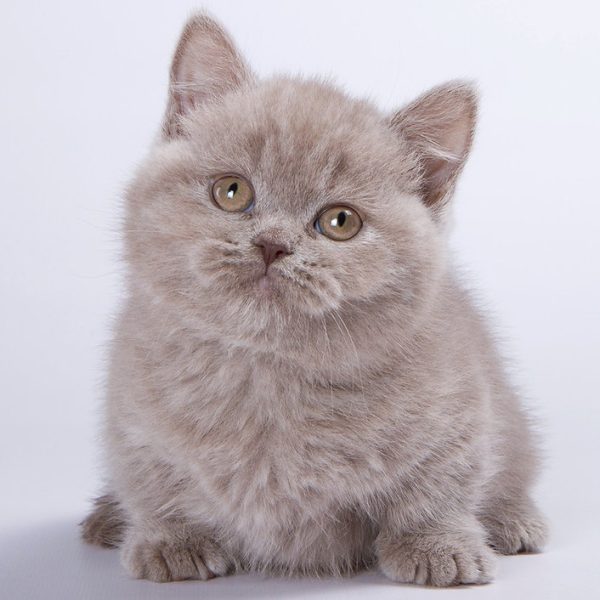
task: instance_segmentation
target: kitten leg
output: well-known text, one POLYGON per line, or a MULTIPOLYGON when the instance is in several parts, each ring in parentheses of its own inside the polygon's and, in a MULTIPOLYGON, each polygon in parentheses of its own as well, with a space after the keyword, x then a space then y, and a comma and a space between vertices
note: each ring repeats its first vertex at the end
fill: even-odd
POLYGON ((482 584, 492 581, 495 569, 495 558, 491 549, 486 545, 484 529, 473 515, 466 514, 461 518, 454 517, 451 521, 428 525, 412 531, 399 531, 393 528, 384 528, 376 540, 376 552, 380 569, 391 580, 403 583, 426 584, 436 586, 446 586, 462 584, 482 584))
POLYGON ((216 576, 225 575, 232 569, 233 563, 209 534, 200 528, 181 523, 163 522, 147 522, 142 526, 135 526, 128 530, 122 549, 121 560, 124 567, 135 578, 163 582, 191 579, 207 580, 216 576))
POLYGON ((488 542, 495 550, 503 554, 515 554, 521 552, 539 552, 544 546, 547 536, 547 526, 543 517, 535 505, 528 497, 516 499, 504 498, 497 499, 489 504, 480 517, 481 521, 487 532, 488 542))
POLYGON ((108 494, 95 499, 94 504, 94 508, 81 524, 81 534, 84 540, 88 543, 98 545, 105 547, 118 547, 122 542, 126 525, 125 514, 116 499, 112 495, 108 494))

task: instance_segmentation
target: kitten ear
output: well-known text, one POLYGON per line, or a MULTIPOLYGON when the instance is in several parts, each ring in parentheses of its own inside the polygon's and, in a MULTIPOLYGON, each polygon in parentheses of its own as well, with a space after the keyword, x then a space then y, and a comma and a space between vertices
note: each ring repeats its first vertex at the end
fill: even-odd
POLYGON ((424 94, 394 115, 391 122, 392 128, 407 141, 416 151, 420 159, 422 170, 422 193, 424 203, 436 212, 442 212, 450 198, 457 178, 465 163, 472 143, 477 111, 477 95, 473 86, 464 82, 456 81, 444 84, 424 94))
POLYGON ((177 46, 170 70, 169 100, 163 124, 163 131, 167 137, 174 137, 181 133, 181 118, 205 102, 217 100, 229 92, 244 84, 253 80, 253 75, 227 33, 217 22, 204 14, 197 14, 190 19, 185 26, 177 46))

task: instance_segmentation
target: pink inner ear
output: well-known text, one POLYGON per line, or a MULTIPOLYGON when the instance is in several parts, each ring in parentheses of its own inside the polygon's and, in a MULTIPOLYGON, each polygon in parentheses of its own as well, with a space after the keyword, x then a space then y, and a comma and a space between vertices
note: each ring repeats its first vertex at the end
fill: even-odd
POLYGON ((182 73, 178 75, 177 83, 173 85, 174 91, 175 91, 181 113, 184 114, 191 112, 200 104, 196 97, 196 93, 191 86, 198 85, 198 84, 191 83, 193 80, 193 73, 185 74, 181 68, 182 73))
POLYGON ((191 112, 195 107, 194 97, 192 93, 188 92, 182 92, 180 100, 182 112, 191 112))
POLYGON ((469 115, 461 114, 459 118, 450 122, 444 126, 445 134, 440 141, 440 145, 445 151, 451 155, 448 162, 459 162, 464 156, 468 149, 472 132, 473 123, 469 115))
POLYGON ((426 178, 430 187, 438 187, 443 186, 444 182, 448 180, 451 175, 454 165, 454 161, 451 161, 443 159, 434 158, 434 159, 425 159, 426 167, 426 178))
POLYGON ((190 112, 200 105, 202 96, 210 95, 218 81, 211 81, 211 71, 215 68, 216 60, 211 60, 211 53, 214 53, 213 40, 208 36, 193 31, 187 36, 182 39, 173 63, 171 75, 172 79, 171 83, 172 89, 178 101, 180 111, 183 115, 190 112))
POLYGON ((180 83, 172 84, 172 93, 174 97, 176 112, 179 114, 186 114, 190 112, 194 109, 194 105, 193 98, 189 92, 185 90, 185 86, 180 83))
MULTIPOLYGON (((436 187, 441 187, 451 178, 456 169, 460 167, 468 149, 470 133, 470 125, 462 119, 457 122, 450 124, 445 136, 441 136, 439 142, 434 146, 430 146, 431 156, 426 156, 424 160, 426 171, 426 177, 430 185, 436 187)), ((443 125, 439 128, 443 131, 443 125)))

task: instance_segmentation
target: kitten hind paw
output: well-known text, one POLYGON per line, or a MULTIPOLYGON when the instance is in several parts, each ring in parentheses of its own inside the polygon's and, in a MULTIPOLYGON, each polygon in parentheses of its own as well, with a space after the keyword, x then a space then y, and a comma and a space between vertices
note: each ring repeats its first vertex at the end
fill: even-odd
POLYGON ((94 501, 94 509, 80 524, 82 537, 88 543, 105 547, 113 548, 119 546, 123 540, 126 524, 124 514, 118 502, 110 495, 105 495, 98 498, 94 501))
POLYGON ((530 501, 526 503, 496 507, 480 518, 487 532, 488 542, 498 553, 509 555, 520 553, 536 553, 542 550, 547 540, 548 530, 545 520, 534 505, 530 501))

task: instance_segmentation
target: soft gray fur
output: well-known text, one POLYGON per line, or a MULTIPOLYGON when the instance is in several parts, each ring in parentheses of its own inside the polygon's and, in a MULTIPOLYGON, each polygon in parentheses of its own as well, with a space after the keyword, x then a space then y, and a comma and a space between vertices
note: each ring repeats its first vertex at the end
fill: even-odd
POLYGON ((169 101, 161 133, 128 190, 124 226, 127 270, 127 300, 116 325, 111 354, 104 435, 108 468, 108 489, 84 524, 84 537, 91 542, 121 547, 123 564, 132 576, 159 581, 212 577, 241 569, 291 574, 339 574, 374 565, 394 581, 445 585, 489 582, 494 575, 494 552, 537 551, 544 541, 545 526, 529 495, 537 464, 526 417, 482 319, 448 261, 446 222, 454 185, 468 155, 476 114, 476 96, 468 84, 454 82, 435 89, 390 117, 323 82, 280 77, 257 81, 221 27, 201 14, 187 24, 173 61, 169 101), (256 202, 250 213, 225 212, 211 200, 211 181, 224 172, 242 175, 253 184, 256 202), (352 240, 334 241, 317 232, 313 224, 324 206, 349 205, 361 215, 364 226, 352 240), (286 248, 286 253, 266 267, 258 239, 286 248))

